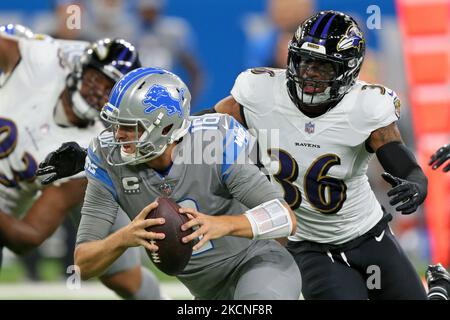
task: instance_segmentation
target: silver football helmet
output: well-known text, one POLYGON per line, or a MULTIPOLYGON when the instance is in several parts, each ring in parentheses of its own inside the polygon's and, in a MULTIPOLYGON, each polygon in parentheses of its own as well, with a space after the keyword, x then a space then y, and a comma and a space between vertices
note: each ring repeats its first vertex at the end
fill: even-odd
POLYGON ((103 131, 99 136, 101 143, 112 147, 106 159, 109 164, 114 166, 129 165, 136 165, 153 159, 159 156, 166 150, 167 146, 182 138, 188 131, 190 124, 189 120, 191 95, 186 85, 178 76, 164 69, 150 68, 140 68, 130 72, 117 82, 110 94, 109 100, 100 113, 101 119, 112 125, 103 131), (132 141, 118 141, 116 133, 120 126, 133 127, 136 139, 132 141), (127 153, 123 151, 123 145, 135 144, 135 152, 127 153), (108 135, 107 130, 111 131, 108 135))

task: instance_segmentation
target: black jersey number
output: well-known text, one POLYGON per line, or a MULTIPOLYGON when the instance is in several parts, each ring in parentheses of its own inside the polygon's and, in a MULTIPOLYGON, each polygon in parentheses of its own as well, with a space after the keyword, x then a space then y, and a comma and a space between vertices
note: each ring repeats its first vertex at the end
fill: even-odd
MULTIPOLYGON (((326 214, 333 214, 338 212, 342 207, 346 199, 346 193, 347 187, 342 180, 328 176, 327 174, 331 167, 335 165, 340 165, 341 161, 337 155, 333 154, 325 154, 316 159, 309 167, 304 177, 303 186, 306 198, 311 205, 313 207, 321 213, 326 214)), ((294 158, 287 152, 281 149, 269 149, 268 153, 272 160, 278 161, 279 165, 279 170, 274 176, 275 180, 281 185, 284 191, 284 197, 286 201, 294 211, 300 206, 302 199, 300 190, 294 183, 298 177, 298 164, 294 158)))

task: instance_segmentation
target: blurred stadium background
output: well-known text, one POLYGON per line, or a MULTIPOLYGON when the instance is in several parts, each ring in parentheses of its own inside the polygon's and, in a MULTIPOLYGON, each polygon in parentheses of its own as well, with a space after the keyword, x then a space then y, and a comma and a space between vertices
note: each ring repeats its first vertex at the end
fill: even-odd
MULTIPOLYGON (((314 11, 324 9, 343 11, 355 17, 365 30, 368 51, 361 79, 371 82, 381 83, 395 90, 402 100, 402 114, 399 125, 406 144, 414 150, 430 182, 427 202, 419 211, 409 216, 394 214, 393 231, 422 276, 428 263, 442 262, 448 268, 450 261, 450 174, 431 171, 427 165, 430 155, 440 146, 450 142, 450 0, 315 0, 189 0, 94 0, 90 1, 48 0, 0 1, 0 24, 19 23, 29 27, 35 32, 49 34, 59 38, 93 40, 106 36, 126 38, 137 46, 144 64, 163 66, 180 74, 191 86, 194 97, 193 112, 210 107, 217 101, 228 94, 238 73, 248 67, 265 66, 284 67, 288 41, 297 25, 314 11), (74 4, 81 6, 81 29, 68 29, 65 23, 68 16, 65 9, 74 4), (156 14, 160 18, 156 24, 152 19, 156 14)), ((115 299, 114 295, 95 280, 83 283, 81 290, 68 290, 66 268, 70 264, 75 233, 73 223, 68 219, 58 231, 38 249, 20 259, 6 249, 3 269, 0 273, 0 299, 115 299)), ((380 177, 382 170, 375 159, 370 168, 370 181, 380 201, 390 212, 394 212, 387 202, 387 185, 380 177)), ((189 292, 174 278, 166 276, 156 271, 162 282, 162 290, 173 299, 190 298, 189 292)))

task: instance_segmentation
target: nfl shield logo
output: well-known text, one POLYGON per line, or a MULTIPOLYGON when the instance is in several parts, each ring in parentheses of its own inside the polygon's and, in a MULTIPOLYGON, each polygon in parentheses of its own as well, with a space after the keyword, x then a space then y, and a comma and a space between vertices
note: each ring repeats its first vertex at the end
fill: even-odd
POLYGON ((315 125, 311 122, 309 122, 305 124, 305 132, 309 134, 310 134, 314 133, 315 125))
POLYGON ((163 195, 168 196, 172 193, 172 189, 170 185, 169 184, 164 182, 165 183, 162 183, 159 187, 159 189, 163 195))

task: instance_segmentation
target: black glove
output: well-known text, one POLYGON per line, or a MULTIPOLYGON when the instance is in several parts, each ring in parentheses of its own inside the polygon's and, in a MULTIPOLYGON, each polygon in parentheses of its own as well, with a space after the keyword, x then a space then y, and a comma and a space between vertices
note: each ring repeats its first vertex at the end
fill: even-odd
POLYGON ((37 176, 52 174, 49 176, 40 182, 44 185, 50 184, 56 180, 74 175, 84 170, 85 159, 87 154, 86 149, 82 148, 75 142, 66 142, 61 145, 61 147, 47 155, 44 161, 39 164, 39 168, 36 173, 37 176))
MULTIPOLYGON (((441 166, 445 161, 450 160, 450 144, 448 144, 438 149, 432 156, 429 162, 429 165, 433 165, 432 168, 434 170, 441 166)), ((444 167, 443 171, 446 172, 450 171, 450 162, 444 167)))
POLYGON ((387 194, 389 197, 393 197, 390 201, 390 205, 394 206, 400 202, 404 202, 395 208, 397 211, 401 211, 403 215, 404 214, 410 214, 416 211, 418 207, 425 199, 426 195, 422 192, 420 187, 417 183, 409 181, 396 177, 395 177, 385 171, 382 175, 384 180, 391 184, 392 188, 387 194))

